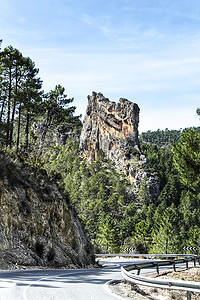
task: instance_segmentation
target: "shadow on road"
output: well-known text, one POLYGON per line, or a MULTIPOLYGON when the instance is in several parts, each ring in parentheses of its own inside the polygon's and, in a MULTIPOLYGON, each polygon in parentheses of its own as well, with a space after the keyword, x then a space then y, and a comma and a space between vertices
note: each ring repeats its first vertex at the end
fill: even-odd
POLYGON ((18 286, 25 286, 30 285, 35 287, 50 288, 60 288, 67 284, 89 283, 90 284, 99 284, 101 285, 105 283, 110 280, 110 273, 115 273, 120 275, 120 266, 100 268, 85 269, 81 269, 51 270, 31 270, 9 271, 4 271, 0 272, 0 282, 2 280, 8 282, 16 282, 18 286))

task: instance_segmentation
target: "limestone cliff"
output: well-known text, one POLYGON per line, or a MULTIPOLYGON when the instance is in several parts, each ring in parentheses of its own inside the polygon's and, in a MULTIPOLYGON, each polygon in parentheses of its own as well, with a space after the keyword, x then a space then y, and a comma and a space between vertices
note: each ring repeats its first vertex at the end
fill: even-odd
POLYGON ((119 168, 125 171, 127 175, 134 179, 134 170, 133 166, 130 166, 130 159, 136 156, 130 154, 140 154, 138 138, 139 108, 137 104, 131 102, 123 98, 119 99, 119 103, 111 102, 100 93, 93 92, 92 96, 88 96, 88 104, 85 117, 83 124, 83 128, 80 139, 80 147, 84 152, 85 156, 89 159, 96 159, 100 149, 107 158, 113 160, 119 168))
POLYGON ((44 172, 34 170, 26 165, 11 163, 9 159, 1 151, 0 156, 0 268, 8 268, 14 265, 54 267, 83 267, 94 263, 94 258, 92 248, 90 242, 84 233, 78 219, 77 218, 67 202, 66 199, 54 182, 50 180, 44 172))
POLYGON ((96 160, 99 149, 103 150, 107 158, 124 156, 130 147, 130 146, 139 148, 138 137, 139 109, 138 105, 127 100, 128 99, 121 98, 117 104, 115 102, 111 102, 100 93, 93 92, 92 96, 88 96, 88 104, 82 130, 80 141, 80 146, 84 151, 87 158, 96 160))
POLYGON ((92 96, 88 96, 88 104, 85 117, 83 123, 83 127, 80 139, 80 148, 82 149, 85 156, 89 161, 97 158, 99 152, 103 152, 106 158, 112 160, 118 169, 123 171, 130 180, 134 183, 137 188, 139 188, 142 179, 146 177, 149 184, 149 188, 152 199, 158 195, 158 181, 149 174, 148 174, 142 169, 146 163, 146 159, 141 153, 138 138, 138 134, 139 114, 140 110, 137 104, 123 98, 120 98, 118 103, 112 102, 107 98, 106 98, 100 93, 93 92, 92 96))

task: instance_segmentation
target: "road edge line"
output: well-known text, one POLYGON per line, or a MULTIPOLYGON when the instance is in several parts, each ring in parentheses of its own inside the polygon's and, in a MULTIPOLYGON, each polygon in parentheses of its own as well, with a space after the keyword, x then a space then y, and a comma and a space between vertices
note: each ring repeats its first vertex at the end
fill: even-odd
POLYGON ((118 295, 111 290, 109 286, 113 283, 116 282, 122 281, 122 279, 113 279, 109 281, 104 284, 103 287, 106 292, 115 297, 122 300, 126 299, 130 299, 130 300, 134 298, 127 297, 123 297, 119 295, 118 295))

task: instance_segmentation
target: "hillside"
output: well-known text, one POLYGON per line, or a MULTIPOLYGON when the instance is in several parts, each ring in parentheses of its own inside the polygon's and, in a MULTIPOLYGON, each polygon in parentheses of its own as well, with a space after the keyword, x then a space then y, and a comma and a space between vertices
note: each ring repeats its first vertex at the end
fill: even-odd
MULTIPOLYGON (((189 245, 197 247, 200 221, 199 216, 199 193, 183 184, 178 170, 174 168, 173 155, 170 143, 157 143, 138 141, 136 135, 128 136, 128 140, 124 135, 123 126, 113 126, 121 118, 129 117, 134 122, 134 114, 125 115, 126 107, 125 103, 131 105, 128 100, 123 100, 118 106, 100 94, 93 93, 93 95, 88 97, 88 106, 79 143, 67 138, 66 144, 52 147, 44 158, 45 162, 44 166, 49 174, 54 174, 69 196, 70 201, 74 207, 94 246, 96 252, 119 252, 126 248, 133 248, 135 252, 181 253, 184 245, 189 245), (120 116, 117 114, 120 107, 120 116), (135 171, 130 175, 131 170, 135 171)), ((157 141, 156 132, 152 132, 157 141)), ((135 133, 137 128, 135 122, 135 133)))
POLYGON ((63 267, 85 267, 94 263, 94 258, 91 245, 82 228, 80 223, 69 204, 67 199, 60 190, 54 181, 47 176, 45 171, 34 169, 26 164, 13 161, 1 151, 0 156, 0 237, 1 244, 0 251, 0 268, 10 268, 18 266, 22 266, 63 267))
MULTIPOLYGON (((150 130, 146 132, 142 132, 139 137, 140 142, 144 143, 148 143, 158 145, 159 147, 164 146, 170 146, 174 143, 175 143, 179 140, 182 130, 183 129, 177 130, 171 130, 167 129, 163 130, 158 129, 157 131, 152 131, 150 130)), ((200 132, 200 127, 193 127, 194 130, 200 132)))
POLYGON ((124 98, 115 103, 104 97, 102 93, 93 93, 88 96, 88 104, 83 124, 78 116, 74 115, 76 107, 72 105, 74 99, 66 96, 64 87, 58 84, 54 89, 46 93, 42 90, 42 81, 38 76, 39 69, 35 68, 35 64, 29 57, 25 57, 16 49, 10 46, 0 52, 0 147, 1 151, 0 174, 1 201, 0 216, 0 234, 2 249, 2 257, 5 263, 48 266, 82 266, 90 264, 93 260, 92 248, 82 229, 86 231, 96 252, 119 252, 128 247, 137 252, 177 253, 182 251, 183 246, 199 247, 200 225, 200 138, 199 129, 167 130, 149 131, 138 136, 140 106, 124 98), (73 212, 77 214, 79 221, 73 212))

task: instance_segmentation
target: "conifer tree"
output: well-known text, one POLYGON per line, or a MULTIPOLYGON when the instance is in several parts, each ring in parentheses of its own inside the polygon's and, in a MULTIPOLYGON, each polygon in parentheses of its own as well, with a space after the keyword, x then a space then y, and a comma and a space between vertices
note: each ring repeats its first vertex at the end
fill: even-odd
POLYGON ((174 154, 174 162, 175 166, 178 170, 179 171, 182 182, 198 191, 200 191, 200 134, 199 132, 194 130, 195 129, 184 129, 182 133, 181 134, 179 142, 173 145, 172 150, 174 154))
MULTIPOLYGON (((21 121, 22 115, 27 111, 27 107, 32 103, 32 106, 36 107, 36 100, 40 92, 41 86, 41 80, 36 77, 39 71, 31 60, 30 58, 24 58, 20 52, 16 49, 10 46, 3 50, 0 54, 0 84, 2 88, 0 93, 1 103, 1 127, 3 120, 6 125, 5 142, 6 146, 12 148, 13 142, 13 137, 14 127, 16 124, 16 119, 18 119, 17 140, 17 150, 19 146, 19 137, 21 126, 21 121)), ((26 113, 26 120, 28 121, 30 119, 30 115, 26 113)), ((26 126, 26 130, 27 136, 29 130, 28 125, 26 126)), ((27 124, 30 122, 25 122, 27 124)))
POLYGON ((108 253, 117 253, 119 250, 119 240, 118 229, 112 217, 113 216, 111 216, 107 214, 106 216, 102 216, 101 215, 99 224, 100 224, 98 231, 97 238, 97 242, 102 248, 102 250, 104 250, 108 253))
POLYGON ((140 200, 142 204, 149 204, 151 201, 151 196, 149 190, 149 188, 147 180, 147 176, 144 176, 141 180, 140 184, 139 193, 139 200, 140 200))
POLYGON ((180 231, 179 225, 180 223, 178 210, 176 210, 173 204, 172 206, 165 209, 159 217, 158 221, 155 223, 152 234, 152 247, 151 245, 150 253, 163 253, 167 254, 172 253, 178 253, 179 250, 180 252, 180 240, 179 229, 180 231))
POLYGON ((39 157, 42 153, 45 139, 48 131, 53 127, 55 132, 55 130, 59 127, 60 132, 61 134, 61 128, 63 131, 71 129, 74 125, 74 127, 81 126, 80 116, 74 116, 73 114, 75 111, 76 107, 74 106, 68 106, 69 104, 73 102, 73 98, 67 98, 67 95, 65 93, 65 88, 60 85, 56 85, 54 90, 52 90, 48 93, 44 95, 44 99, 42 107, 43 107, 44 117, 45 115, 43 130, 41 138, 40 146, 40 150, 39 157))

